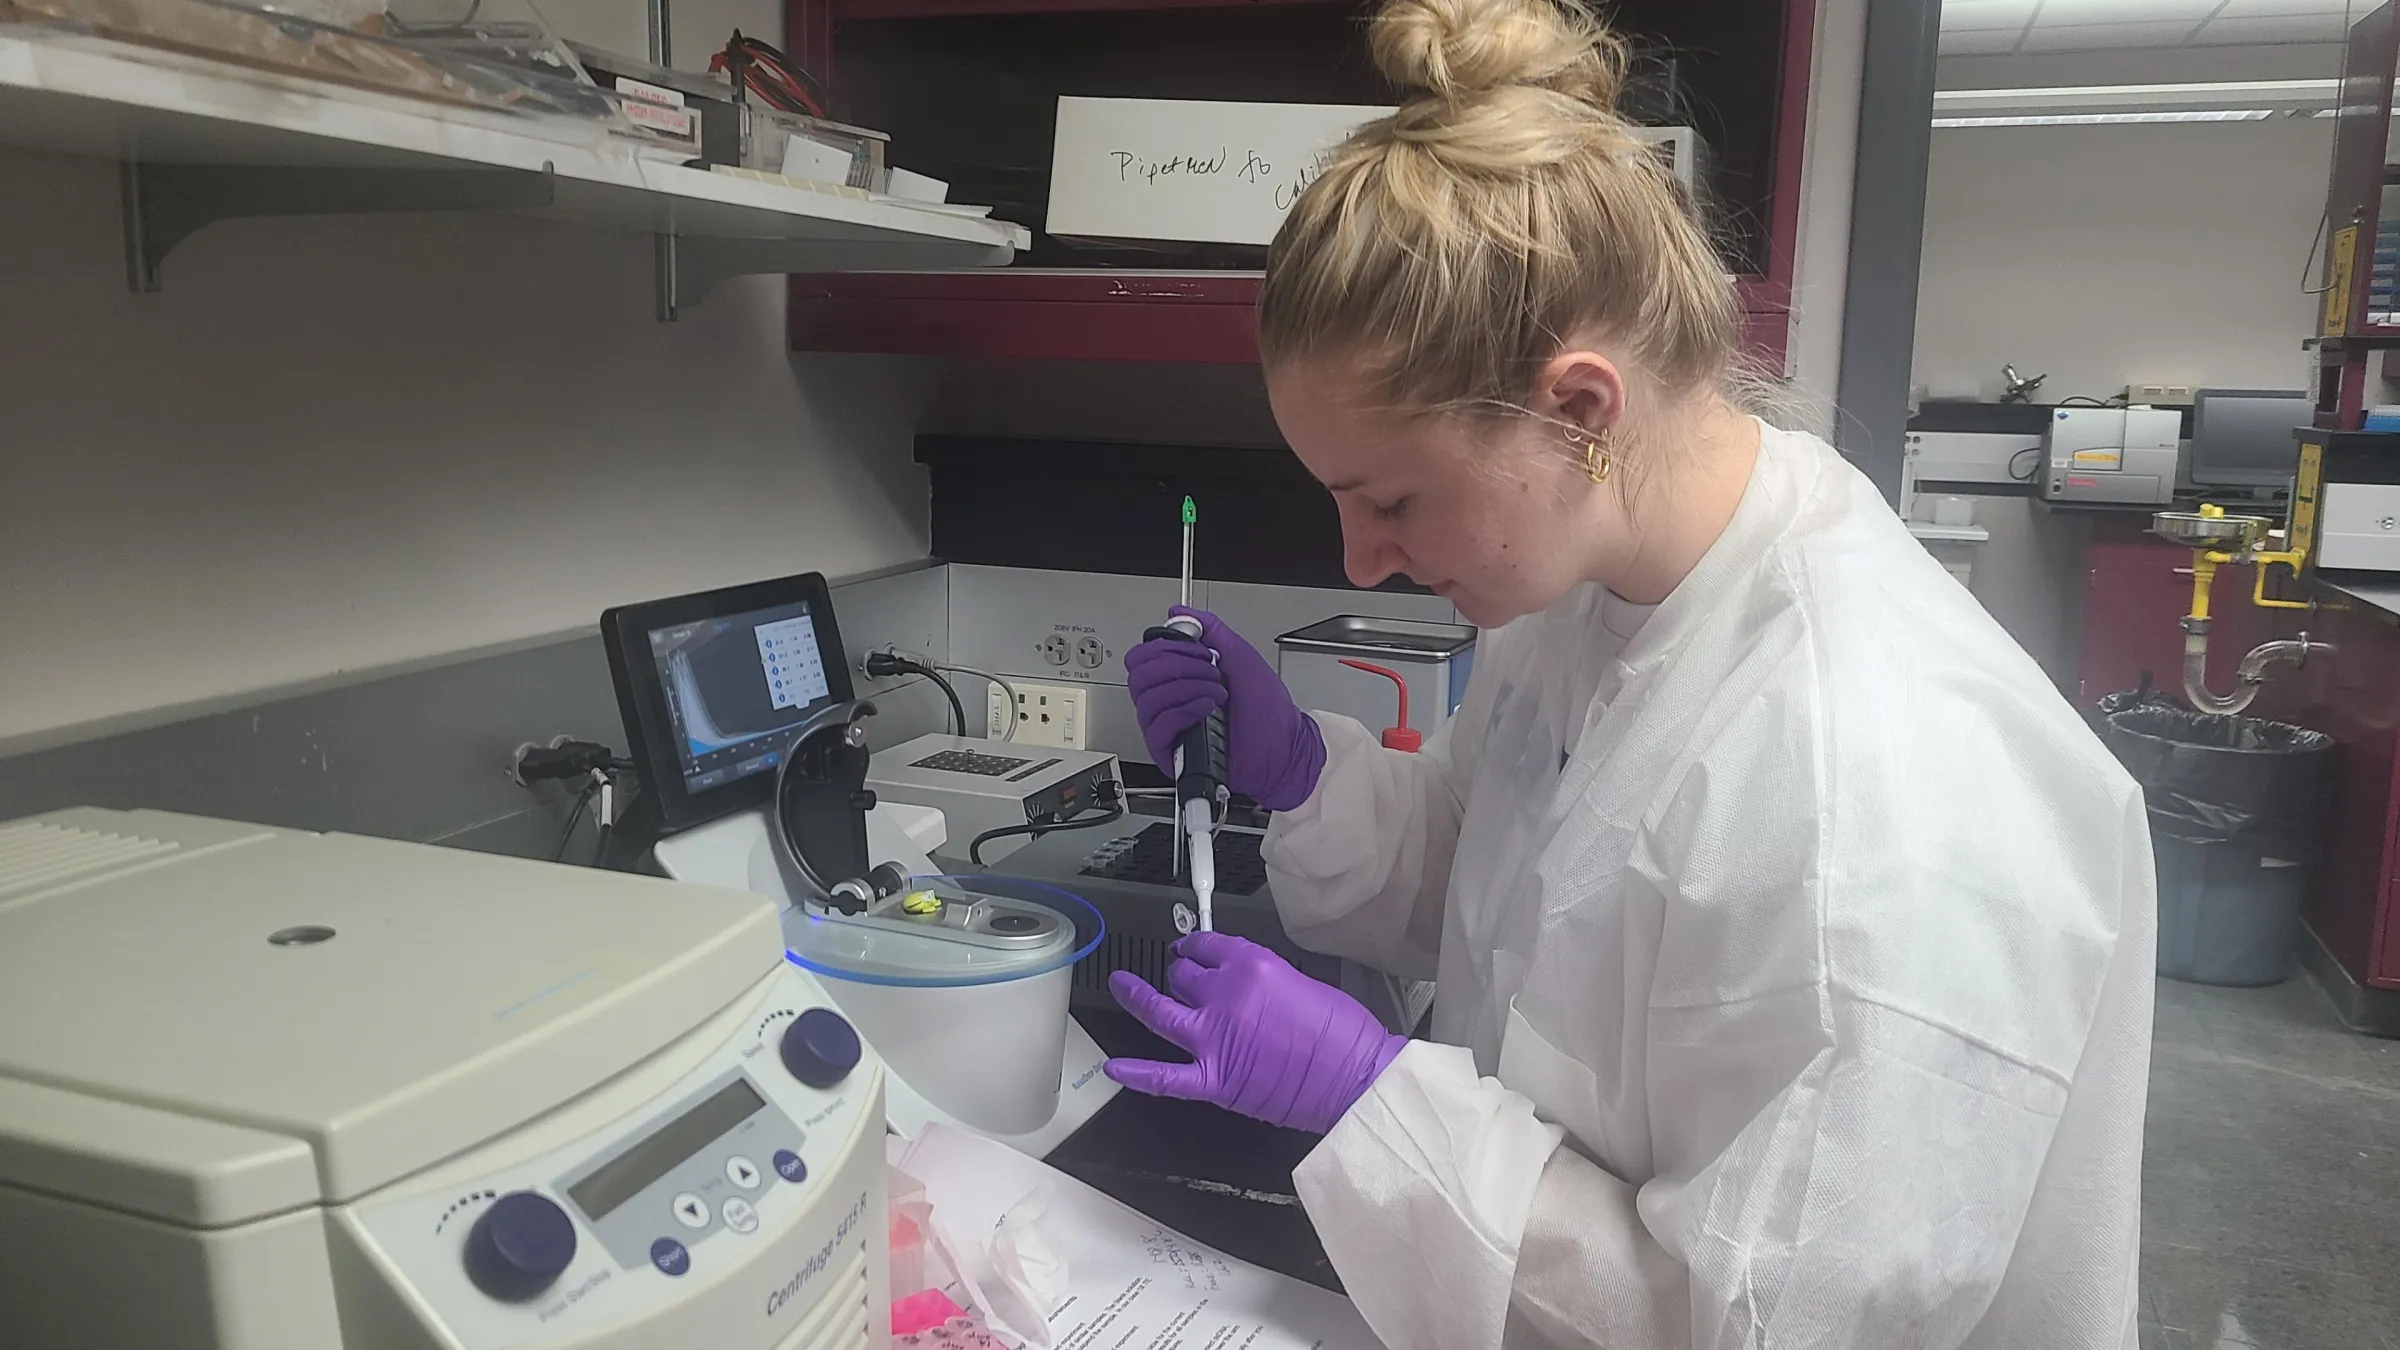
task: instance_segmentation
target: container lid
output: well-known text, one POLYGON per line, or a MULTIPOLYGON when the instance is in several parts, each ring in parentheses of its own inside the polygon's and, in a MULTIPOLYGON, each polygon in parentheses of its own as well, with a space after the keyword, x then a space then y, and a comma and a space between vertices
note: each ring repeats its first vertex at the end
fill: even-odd
POLYGON ((163 813, 79 809, 0 826, 0 1178, 191 1226, 219 1226, 302 1205, 350 1200, 550 1112, 686 1036, 778 966, 773 906, 747 893, 416 844, 241 826, 163 813))
POLYGON ((1402 660, 1452 657, 1475 646, 1477 629, 1462 624, 1344 615, 1330 618, 1277 637, 1279 647, 1371 655, 1402 660))
POLYGON ((912 878, 906 890, 857 916, 801 905, 783 917, 788 957, 794 963, 824 978, 870 984, 933 988, 992 984, 1044 975, 1077 962, 1097 947, 1106 930, 1101 914, 1086 901, 1066 891, 1025 879, 984 874, 968 877, 941 876, 912 878))

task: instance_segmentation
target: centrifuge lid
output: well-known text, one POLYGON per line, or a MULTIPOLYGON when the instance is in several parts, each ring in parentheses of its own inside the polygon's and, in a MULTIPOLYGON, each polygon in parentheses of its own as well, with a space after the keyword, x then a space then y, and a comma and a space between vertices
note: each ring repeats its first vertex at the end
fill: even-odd
POLYGON ((771 904, 749 893, 383 840, 284 831, 160 813, 81 809, 0 825, 0 1179, 194 1226, 224 1225, 291 1208, 352 1199, 552 1111, 684 1037, 778 967, 782 950, 771 904))
POLYGON ((1043 975, 1072 964, 1098 947, 1106 925, 1095 907, 1071 893, 1024 879, 981 876, 912 878, 909 891, 930 891, 949 905, 968 904, 979 898, 995 901, 1007 909, 1041 911, 1059 920, 1056 931, 1034 945, 1002 947, 979 942, 930 920, 913 920, 895 906, 871 923, 813 914, 803 905, 784 914, 783 924, 790 960, 826 978, 874 984, 935 988, 993 984, 1043 975))

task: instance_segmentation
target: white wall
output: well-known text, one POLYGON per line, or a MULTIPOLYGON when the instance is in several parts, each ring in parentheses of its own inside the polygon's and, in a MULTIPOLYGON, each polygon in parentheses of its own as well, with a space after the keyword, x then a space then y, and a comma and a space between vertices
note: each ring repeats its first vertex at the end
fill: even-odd
MULTIPOLYGON (((910 442, 936 373, 929 361, 787 355, 779 280, 730 282, 671 326, 654 322, 649 239, 502 217, 461 215, 234 222, 200 232, 165 261, 163 294, 136 296, 125 288, 113 164, 0 152, 0 651, 0 746, 69 738, 65 728, 157 720, 164 709, 590 625, 606 605, 806 569, 843 575, 916 559, 927 553, 927 497, 910 442)), ((704 63, 706 44, 692 36, 679 66, 704 63)))
POLYGON ((1996 396, 2002 362, 2049 376, 2043 397, 2110 396, 2130 381, 2294 388, 2306 386, 2308 361, 2300 346, 2315 310, 2302 278, 2323 208, 2329 169, 2330 119, 2282 118, 2261 122, 1936 130, 1931 155, 1913 378, 1935 395, 1996 396))

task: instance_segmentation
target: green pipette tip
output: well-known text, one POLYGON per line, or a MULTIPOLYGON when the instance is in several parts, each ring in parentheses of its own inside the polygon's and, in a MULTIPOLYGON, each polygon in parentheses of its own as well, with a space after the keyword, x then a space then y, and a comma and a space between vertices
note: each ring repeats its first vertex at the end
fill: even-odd
POLYGON ((1185 525, 1191 525, 1196 524, 1196 506, 1193 497, 1187 496, 1182 501, 1181 522, 1185 525))

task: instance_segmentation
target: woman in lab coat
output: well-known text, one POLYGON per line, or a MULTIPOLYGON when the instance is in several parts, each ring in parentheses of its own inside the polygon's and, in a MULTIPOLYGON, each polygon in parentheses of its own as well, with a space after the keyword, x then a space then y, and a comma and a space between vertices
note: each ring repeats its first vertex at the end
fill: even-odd
POLYGON ((2140 795, 2033 664, 1912 539, 1871 485, 1817 437, 1774 429, 1735 409, 1731 286, 1686 197, 1611 109, 1623 47, 1554 0, 1392 0, 1370 30, 1376 59, 1409 101, 1340 146, 1275 240, 1261 303, 1261 343, 1275 415, 1294 451, 1337 500, 1352 580, 1411 576, 1486 630, 1464 705, 1419 755, 1387 751, 1357 722, 1301 712, 1254 647, 1204 615, 1205 652, 1167 641, 1128 654, 1129 681, 1154 756, 1213 706, 1227 710, 1232 786, 1277 812, 1264 849, 1284 923, 1300 944, 1438 983, 1432 1042, 1400 1041, 1351 1000, 1237 937, 1187 937, 1162 992, 1120 975, 1117 996, 1193 1062, 1112 1061, 1118 1081, 1326 1133, 1294 1179, 1328 1253, 1369 1324, 1390 1346, 1450 1350, 1510 1344, 2072 1350, 2135 1344, 2139 1164, 2152 998, 2153 879, 2140 795))

